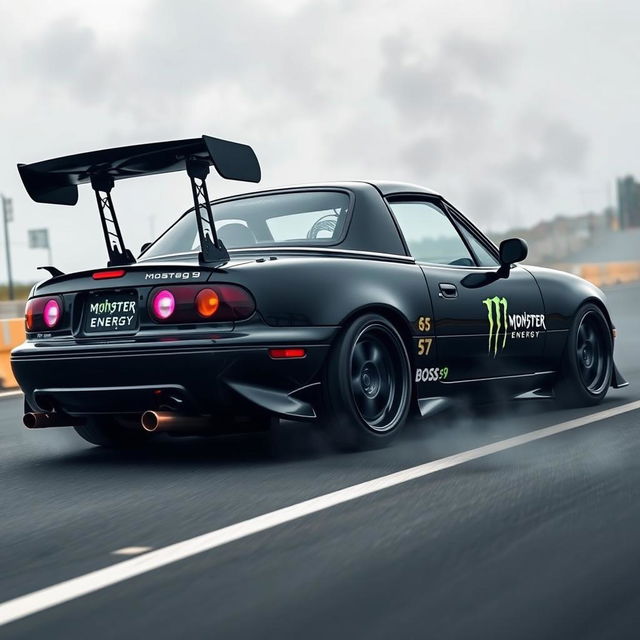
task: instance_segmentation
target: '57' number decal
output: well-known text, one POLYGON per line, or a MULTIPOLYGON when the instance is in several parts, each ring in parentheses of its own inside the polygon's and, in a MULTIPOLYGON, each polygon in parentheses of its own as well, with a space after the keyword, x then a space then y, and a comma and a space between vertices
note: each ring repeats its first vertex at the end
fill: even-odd
POLYGON ((430 350, 433 338, 419 338, 418 341, 418 355, 420 356, 425 355, 429 355, 430 350))

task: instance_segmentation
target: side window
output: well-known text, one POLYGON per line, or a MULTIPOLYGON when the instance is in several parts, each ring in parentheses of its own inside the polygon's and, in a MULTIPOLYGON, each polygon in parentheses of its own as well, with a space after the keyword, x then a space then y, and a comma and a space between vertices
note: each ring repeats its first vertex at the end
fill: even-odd
POLYGON ((499 262, 471 232, 461 225, 459 225, 460 231, 475 255, 479 266, 486 267, 500 267, 499 262))
POLYGON ((412 202, 403 201, 389 203, 403 234, 412 256, 418 261, 436 264, 463 266, 476 266, 474 261, 462 239, 446 214, 434 204, 424 201, 416 201, 412 202))

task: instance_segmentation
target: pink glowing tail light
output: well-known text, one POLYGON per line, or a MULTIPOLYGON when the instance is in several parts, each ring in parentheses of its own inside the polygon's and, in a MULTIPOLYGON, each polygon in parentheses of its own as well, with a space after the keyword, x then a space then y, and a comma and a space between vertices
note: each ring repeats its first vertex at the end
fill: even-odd
POLYGON ((62 299, 58 296, 52 297, 43 297, 33 298, 27 301, 25 312, 25 325, 27 331, 40 331, 48 329, 54 329, 60 325, 63 314, 63 306, 62 299))
POLYGON ((152 305, 152 311, 156 318, 160 320, 166 320, 174 313, 176 304, 174 295, 169 290, 162 290, 157 292, 153 298, 152 305))
POLYGON ((61 309, 59 304, 56 299, 50 299, 46 304, 44 308, 43 317, 44 322, 48 328, 54 328, 58 323, 60 319, 61 315, 61 309))

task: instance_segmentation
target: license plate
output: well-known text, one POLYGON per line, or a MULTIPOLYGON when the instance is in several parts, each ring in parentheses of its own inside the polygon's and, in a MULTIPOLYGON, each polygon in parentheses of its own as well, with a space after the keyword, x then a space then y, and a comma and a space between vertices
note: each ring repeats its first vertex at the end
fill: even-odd
POLYGON ((102 293, 91 294, 86 302, 84 318, 84 333, 133 333, 137 331, 139 323, 137 294, 133 292, 119 292, 110 294, 102 293))

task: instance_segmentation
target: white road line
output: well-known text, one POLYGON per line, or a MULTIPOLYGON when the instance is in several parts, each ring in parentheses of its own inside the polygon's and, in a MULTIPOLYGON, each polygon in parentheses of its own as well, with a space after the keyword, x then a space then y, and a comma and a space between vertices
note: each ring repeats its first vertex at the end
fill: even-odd
POLYGON ((132 555, 136 555, 150 551, 153 547, 143 546, 131 546, 129 547, 125 547, 111 552, 112 555, 123 555, 127 556, 132 555))
POLYGON ((297 519, 370 494, 459 465, 535 441, 632 411, 640 409, 640 400, 541 429, 400 471, 333 492, 182 541, 25 595, 0 604, 0 626, 165 566, 297 519))
POLYGON ((0 392, 0 398, 9 397, 16 397, 23 394, 21 390, 16 390, 14 391, 0 392))

